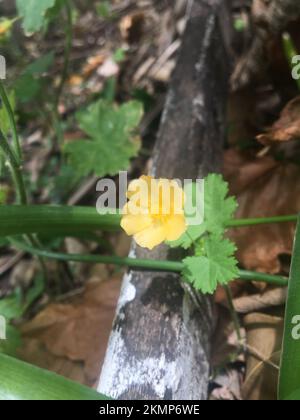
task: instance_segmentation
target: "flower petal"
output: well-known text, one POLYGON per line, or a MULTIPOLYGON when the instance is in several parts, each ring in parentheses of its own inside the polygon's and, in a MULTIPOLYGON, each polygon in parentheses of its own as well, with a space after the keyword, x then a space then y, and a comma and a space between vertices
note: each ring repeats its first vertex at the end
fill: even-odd
POLYGON ((184 215, 173 215, 175 216, 170 216, 165 223, 166 229, 167 240, 170 241, 175 241, 181 237, 186 230, 187 228, 186 221, 184 215))
POLYGON ((129 236, 134 235, 150 227, 151 227, 152 223, 153 223, 152 218, 148 215, 132 215, 128 214, 130 215, 124 215, 122 218, 121 222, 121 226, 124 230, 129 236))
POLYGON ((164 225, 160 223, 152 226, 134 235, 135 240, 138 245, 144 248, 147 248, 151 250, 158 245, 162 243, 166 240, 166 229, 164 225))

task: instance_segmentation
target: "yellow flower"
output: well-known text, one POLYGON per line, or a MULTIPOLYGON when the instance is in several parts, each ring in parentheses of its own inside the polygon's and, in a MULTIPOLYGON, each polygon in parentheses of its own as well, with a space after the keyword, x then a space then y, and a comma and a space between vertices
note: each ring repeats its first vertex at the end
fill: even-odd
POLYGON ((161 179, 157 180, 148 176, 143 176, 139 179, 131 182, 128 189, 127 196, 129 200, 123 210, 123 214, 121 226, 129 236, 133 236, 138 245, 151 250, 158 245, 166 241, 174 241, 180 238, 187 228, 184 213, 184 206, 185 196, 183 191, 179 186, 177 182, 173 180, 161 179))

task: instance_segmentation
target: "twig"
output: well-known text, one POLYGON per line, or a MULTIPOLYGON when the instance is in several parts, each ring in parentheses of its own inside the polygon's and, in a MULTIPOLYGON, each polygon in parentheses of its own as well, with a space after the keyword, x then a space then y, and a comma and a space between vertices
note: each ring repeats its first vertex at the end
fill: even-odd
POLYGON ((233 321, 237 336, 239 345, 242 345, 242 339, 240 322, 238 316, 238 315, 234 307, 233 300, 233 298, 230 287, 228 285, 224 285, 224 290, 225 290, 231 316, 233 321))
POLYGON ((62 92, 66 81, 68 76, 69 67, 70 61, 70 57, 72 48, 73 40, 73 32, 72 9, 72 0, 66 0, 65 4, 67 13, 67 17, 66 30, 65 32, 66 36, 66 40, 64 57, 64 61, 63 70, 60 83, 58 88, 55 103, 56 110, 58 108, 62 92))
POLYGON ((24 251, 20 251, 10 258, 1 266, 0 267, 0 276, 2 276, 4 274, 13 267, 17 263, 22 259, 25 254, 25 252, 24 251))

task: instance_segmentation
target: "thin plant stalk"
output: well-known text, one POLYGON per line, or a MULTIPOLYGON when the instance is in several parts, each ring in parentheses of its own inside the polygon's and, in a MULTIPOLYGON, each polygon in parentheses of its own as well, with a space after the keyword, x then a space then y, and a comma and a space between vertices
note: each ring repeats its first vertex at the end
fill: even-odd
POLYGON ((294 222, 296 223, 298 219, 298 215, 285 215, 283 216, 266 217, 258 218, 236 219, 234 219, 226 223, 226 227, 228 228, 232 228, 247 227, 261 225, 271 224, 282 223, 294 222))
POLYGON ((71 53, 73 41, 73 29, 72 8, 72 4, 71 0, 66 0, 65 3, 67 18, 65 34, 66 43, 65 44, 64 61, 62 74, 59 86, 58 87, 55 103, 56 109, 58 108, 60 100, 63 90, 65 84, 68 77, 71 53))
POLYGON ((229 309, 232 319, 235 329, 237 336, 238 341, 241 346, 242 341, 241 328, 239 318, 234 306, 232 293, 230 288, 228 285, 224 285, 224 289, 226 294, 227 301, 228 303, 229 309))
MULTIPOLYGON (((181 273, 184 268, 184 264, 179 261, 166 261, 147 259, 126 258, 115 256, 84 255, 78 254, 70 254, 58 253, 46 250, 36 249, 33 247, 29 246, 18 240, 14 239, 13 243, 16 248, 34 255, 38 255, 47 258, 62 261, 82 262, 91 263, 109 264, 117 266, 149 271, 170 272, 181 273)), ((246 281, 257 281, 284 287, 288 285, 288 279, 281 276, 271 275, 242 270, 239 270, 239 279, 246 281)))
MULTIPOLYGON (((3 105, 9 117, 10 126, 13 136, 15 152, 12 149, 7 139, 2 131, 0 129, 0 146, 9 164, 16 189, 18 200, 21 205, 28 206, 28 200, 22 169, 22 152, 18 134, 16 122, 12 108, 4 86, 0 80, 0 95, 3 102, 3 105)), ((33 234, 29 234, 24 238, 34 247, 39 247, 38 239, 33 234)), ((45 279, 47 279, 47 270, 46 265, 42 257, 38 256, 42 271, 44 275, 45 279)))
POLYGON ((22 172, 22 168, 19 163, 19 162, 11 148, 6 138, 0 128, 0 147, 9 165, 15 185, 19 201, 23 205, 27 205, 28 201, 27 202, 27 197, 25 185, 22 172))
MULTIPOLYGON (((100 216, 95 207, 64 206, 42 205, 30 205, 28 206, 1 206, 0 219, 6 223, 0 223, 0 237, 22 234, 33 233, 51 233, 56 232, 61 233, 79 230, 91 231, 92 230, 120 230, 121 215, 120 211, 115 209, 107 210, 106 214, 100 216)), ((225 224, 227 228, 236 228, 266 224, 293 222, 297 220, 297 215, 282 216, 267 218, 249 219, 233 220, 225 224)))
MULTIPOLYGON (((292 39, 289 33, 285 32, 282 36, 283 47, 285 55, 291 69, 292 71, 294 66, 293 61, 294 57, 299 55, 294 44, 292 39)), ((300 79, 296 79, 295 81, 297 84, 299 91, 300 89, 300 79)))
POLYGON ((9 100, 8 97, 6 90, 1 80, 0 81, 0 96, 8 116, 11 128, 13 138, 13 142, 18 165, 21 165, 22 161, 22 154, 18 133, 16 123, 14 116, 14 113, 9 100))
POLYGON ((64 60, 62 73, 60 81, 55 98, 52 112, 52 116, 53 124, 56 136, 57 142, 56 146, 58 146, 62 143, 63 139, 63 130, 59 112, 59 105, 60 101, 69 72, 70 60, 73 41, 73 29, 72 8, 72 4, 71 0, 65 0, 65 7, 67 15, 67 21, 65 27, 65 43, 64 60))

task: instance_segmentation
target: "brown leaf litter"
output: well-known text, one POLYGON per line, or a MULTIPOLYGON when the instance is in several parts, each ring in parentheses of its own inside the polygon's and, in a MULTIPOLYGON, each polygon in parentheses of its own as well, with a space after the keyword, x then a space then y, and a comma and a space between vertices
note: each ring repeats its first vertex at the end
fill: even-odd
POLYGON ((24 345, 20 352, 21 358, 26 361, 56 372, 90 386, 95 384, 99 376, 104 357, 119 294, 121 281, 120 276, 103 282, 95 281, 89 281, 83 294, 73 297, 66 303, 51 303, 32 320, 24 324, 21 329, 24 345))
POLYGON ((242 392, 244 400, 277 400, 277 390, 280 355, 280 351, 282 342, 283 328, 283 317, 276 315, 272 315, 260 313, 254 313, 246 316, 244 322, 247 333, 247 340, 248 350, 246 378, 242 388, 242 392))
MULTIPOLYGON (((230 185, 230 193, 237 197, 239 205, 236 215, 237 218, 269 217, 282 215, 297 214, 300 208, 300 167, 292 163, 284 163, 276 161, 271 157, 256 158, 244 153, 231 149, 225 153, 224 174, 230 185)), ((283 262, 284 256, 291 256, 295 228, 295 223, 282 223, 277 224, 238 228, 230 230, 230 237, 236 242, 238 249, 237 256, 242 266, 247 269, 274 274, 281 272, 284 266, 283 262)))
POLYGON ((269 145, 275 142, 286 142, 300 139, 300 96, 298 96, 295 98, 286 105, 281 114, 280 117, 268 131, 264 134, 257 136, 258 141, 265 145, 269 145))

